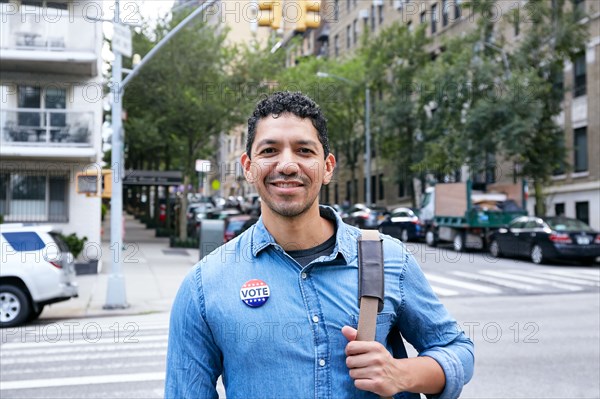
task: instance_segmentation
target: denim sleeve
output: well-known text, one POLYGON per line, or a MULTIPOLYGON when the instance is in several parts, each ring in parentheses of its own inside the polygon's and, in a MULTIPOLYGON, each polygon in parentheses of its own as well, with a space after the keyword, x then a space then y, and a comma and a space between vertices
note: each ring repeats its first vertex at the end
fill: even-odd
POLYGON ((404 338, 419 352, 419 356, 429 356, 438 362, 444 371, 446 383, 443 392, 438 395, 428 395, 428 398, 450 399, 459 398, 463 386, 472 378, 474 363, 474 349, 472 341, 467 337, 436 296, 418 264, 410 254, 406 254, 405 268, 401 276, 400 286, 402 291, 402 301, 398 326, 404 338))
POLYGON ((216 382, 222 371, 222 358, 221 353, 215 342, 205 317, 204 302, 201 280, 200 268, 198 264, 185 278, 176 296, 171 313, 168 344, 165 389, 165 398, 173 399, 184 398, 218 398, 216 387, 216 382))

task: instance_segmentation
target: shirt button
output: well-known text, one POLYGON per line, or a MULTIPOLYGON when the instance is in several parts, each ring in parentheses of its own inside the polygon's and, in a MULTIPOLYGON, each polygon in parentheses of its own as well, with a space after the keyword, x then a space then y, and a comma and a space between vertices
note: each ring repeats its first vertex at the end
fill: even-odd
POLYGON ((319 321, 319 317, 316 315, 315 314, 312 318, 312 319, 314 323, 318 323, 319 321))
POLYGON ((319 365, 321 366, 325 366, 326 363, 324 359, 320 359, 319 361, 319 365))
POLYGON ((301 275, 302 279, 306 279, 308 277, 307 273, 302 273, 301 275))

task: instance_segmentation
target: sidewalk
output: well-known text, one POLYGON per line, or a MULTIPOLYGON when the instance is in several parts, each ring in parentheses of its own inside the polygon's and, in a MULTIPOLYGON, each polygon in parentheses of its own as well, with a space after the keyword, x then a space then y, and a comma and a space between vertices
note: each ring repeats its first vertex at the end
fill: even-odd
POLYGON ((125 282, 128 308, 115 310, 104 310, 103 307, 106 302, 107 282, 111 273, 113 250, 110 245, 110 218, 107 217, 103 224, 104 230, 101 246, 102 251, 98 274, 77 276, 76 280, 79 285, 79 297, 66 301, 46 306, 39 319, 74 318, 168 312, 181 282, 190 269, 198 261, 199 249, 169 248, 169 238, 155 238, 153 229, 148 229, 130 215, 125 215, 125 250, 121 251, 122 257, 122 270, 125 282))

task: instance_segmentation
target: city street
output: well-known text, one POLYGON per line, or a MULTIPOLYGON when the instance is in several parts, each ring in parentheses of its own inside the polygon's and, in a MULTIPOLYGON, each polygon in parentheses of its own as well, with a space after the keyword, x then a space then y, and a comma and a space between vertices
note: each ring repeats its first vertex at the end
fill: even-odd
MULTIPOLYGON (((504 259, 493 260, 481 253, 458 253, 441 248, 429 248, 422 244, 409 244, 409 249, 420 262, 434 289, 476 345, 476 371, 472 381, 465 389, 462 396, 466 398, 595 398, 599 397, 600 349, 599 337, 600 313, 600 270, 596 267, 561 266, 555 265, 536 266, 527 262, 504 259)), ((162 398, 168 328, 168 312, 85 318, 43 318, 35 324, 20 328, 2 330, 0 359, 2 380, 0 390, 2 398, 162 398)))

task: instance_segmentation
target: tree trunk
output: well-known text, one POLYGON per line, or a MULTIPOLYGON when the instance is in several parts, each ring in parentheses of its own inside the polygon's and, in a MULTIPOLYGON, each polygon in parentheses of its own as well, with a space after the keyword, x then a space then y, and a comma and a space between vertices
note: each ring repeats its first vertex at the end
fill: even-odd
POLYGON ((535 216, 542 217, 546 215, 546 211, 545 196, 543 190, 543 186, 542 182, 537 179, 534 179, 535 201, 535 216))
POLYGON ((179 238, 182 240, 187 240, 188 236, 187 235, 187 208, 188 186, 190 181, 189 177, 186 172, 183 177, 183 195, 180 202, 179 219, 179 238))

